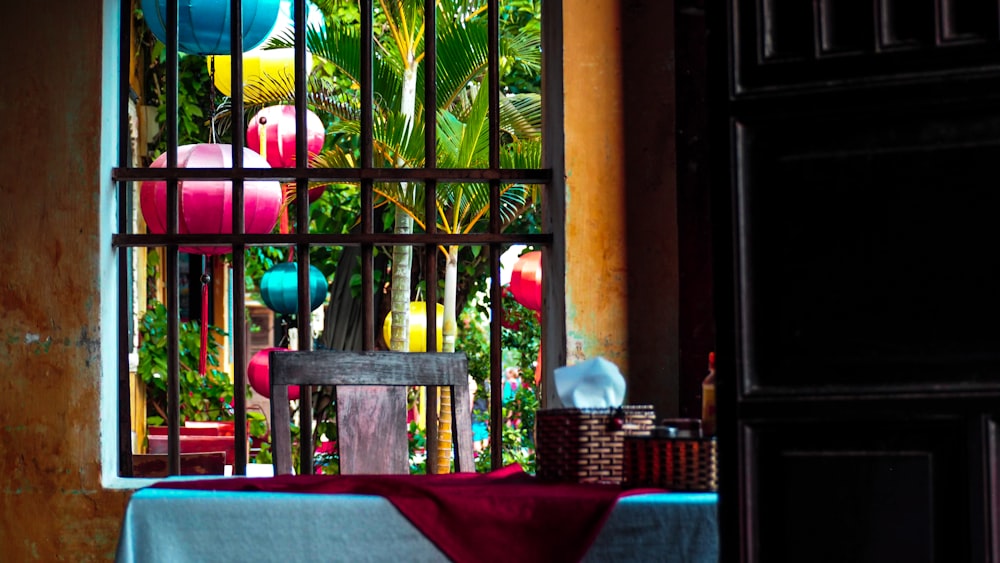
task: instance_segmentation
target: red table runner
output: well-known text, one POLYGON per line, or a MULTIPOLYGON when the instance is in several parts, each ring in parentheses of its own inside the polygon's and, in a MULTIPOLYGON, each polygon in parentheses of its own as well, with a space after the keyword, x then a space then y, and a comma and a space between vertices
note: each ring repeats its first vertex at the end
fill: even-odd
POLYGON ((503 559, 518 563, 578 561, 583 557, 620 497, 651 490, 626 490, 616 485, 541 483, 516 464, 487 474, 465 473, 438 475, 288 475, 265 478, 247 478, 243 477, 172 481, 162 481, 152 486, 160 488, 230 491, 257 491, 328 494, 364 494, 384 496, 419 530, 454 562, 496 560, 495 553, 503 553, 503 559))

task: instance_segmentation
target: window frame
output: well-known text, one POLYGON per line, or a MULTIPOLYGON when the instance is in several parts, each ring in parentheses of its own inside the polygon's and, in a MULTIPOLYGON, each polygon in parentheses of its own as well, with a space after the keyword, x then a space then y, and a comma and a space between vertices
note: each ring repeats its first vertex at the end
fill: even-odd
MULTIPOLYGON (((505 245, 526 243, 543 248, 544 288, 543 363, 548 374, 565 359, 563 232, 564 206, 561 83, 561 0, 545 0, 542 5, 543 95, 543 164, 539 170, 499 169, 499 130, 496 119, 491 119, 491 167, 487 169, 441 169, 431 166, 404 169, 363 167, 371 162, 371 81, 362 97, 362 148, 362 167, 353 169, 308 168, 292 170, 291 176, 268 169, 242 169, 242 136, 233 135, 233 169, 177 169, 175 155, 169 156, 166 169, 132 168, 128 157, 129 130, 121 116, 128 114, 127 76, 119 77, 119 131, 117 164, 112 170, 113 193, 128 193, 133 182, 164 179, 175 193, 180 180, 219 178, 231 180, 234 188, 233 217, 238 226, 244 218, 239 186, 246 180, 273 179, 296 182, 298 197, 307 197, 309 180, 359 182, 362 194, 361 235, 316 234, 218 235, 144 234, 130 233, 123 221, 128 212, 127 201, 117 201, 119 227, 111 236, 115 289, 104 295, 118 295, 116 313, 112 339, 116 354, 115 443, 104 449, 105 474, 129 483, 140 480, 131 476, 131 427, 128 410, 131 334, 119 328, 130 325, 132 305, 128 299, 131 248, 158 247, 166 248, 167 308, 176 313, 178 248, 189 244, 226 243, 238 250, 257 245, 294 246, 300 262, 307 266, 309 246, 361 245, 363 258, 363 284, 372 285, 372 250, 376 245, 409 244, 427 247, 427 301, 436 301, 437 270, 429 267, 439 244, 478 245, 489 247, 491 260, 491 300, 496 314, 500 306, 500 252, 505 245), (542 185, 543 193, 543 233, 534 235, 507 235, 499 232, 499 221, 491 220, 490 233, 456 235, 430 232, 408 236, 374 232, 371 215, 374 183, 378 181, 421 181, 430 203, 437 181, 489 181, 492 194, 491 208, 496 208, 501 181, 542 185)), ((235 475, 245 474, 246 442, 246 377, 234 377, 234 406, 237 410, 235 475)), ((167 97, 168 153, 177 148, 177 65, 176 32, 168 31, 168 39, 176 48, 168 49, 168 89, 175 94, 167 97)), ((490 83, 498 84, 498 0, 487 0, 490 16, 490 83)), ((296 107, 306 106, 304 30, 296 32, 296 107)), ((243 316, 234 314, 234 374, 246 373, 247 351, 243 316)), ((119 15, 117 60, 127 68, 131 11, 123 9, 126 0, 117 3, 119 15)), ((491 460, 495 468, 501 464, 499 428, 500 394, 495 392, 491 405, 492 435, 491 460)), ((170 473, 179 473, 179 430, 176 410, 169 420, 170 473)), ((364 321, 365 349, 373 349, 374 319, 370 296, 366 295, 364 321)), ((299 309, 308 308, 308 267, 299 268, 299 309)), ((501 388, 502 372, 499 353, 492 353, 490 380, 493 388, 501 388)), ((177 344, 168 353, 169 389, 176 394, 177 344)), ((500 351, 500 315, 491 315, 491 350, 500 351)), ((233 252, 234 279, 241 279, 245 269, 244 254, 233 252)), ((243 292, 232 292, 232 310, 247 310, 243 292)), ((499 88, 491 89, 490 116, 499 116, 499 88)), ((241 89, 234 88, 232 112, 244 114, 241 89)), ((305 0, 292 0, 297 8, 296 30, 302 30, 305 0)), ((297 315, 300 333, 309 334, 309 310, 297 315)), ((233 84, 239 84, 243 66, 239 58, 232 58, 233 84)), ((177 342, 177 313, 168 320, 168 339, 177 342)), ((362 64, 370 76, 371 46, 362 51, 362 64)), ((428 313, 428 343, 435 339, 434 318, 428 313)), ((308 224, 308 209, 299 205, 298 224, 308 224)), ((240 0, 231 0, 232 20, 238 22, 240 0)), ((435 59, 433 42, 428 42, 426 70, 435 59)), ((424 138, 433 147, 437 128, 428 127, 424 138)), ((167 210, 176 231, 176 197, 167 210)), ((374 0, 360 0, 360 10, 370 13, 374 0)), ((371 32, 371 18, 363 18, 362 37, 371 32)), ((435 89, 433 80, 427 80, 425 99, 430 99, 435 89)), ((297 128, 304 130, 305 112, 298 112, 297 128)), ((297 153, 305 155, 305 136, 300 136, 297 153)), ((436 10, 435 0, 425 0, 425 10, 436 10)), ((233 43, 238 49, 243 41, 234 35, 233 43)), ((168 0, 168 7, 177 7, 177 0, 168 0)), ((428 24, 427 34, 434 34, 433 24, 428 24)), ((428 217, 435 211, 432 203, 427 209, 428 217)), ((546 401, 544 386, 539 400, 546 401)), ((235 24, 230 32, 239 34, 235 24)))

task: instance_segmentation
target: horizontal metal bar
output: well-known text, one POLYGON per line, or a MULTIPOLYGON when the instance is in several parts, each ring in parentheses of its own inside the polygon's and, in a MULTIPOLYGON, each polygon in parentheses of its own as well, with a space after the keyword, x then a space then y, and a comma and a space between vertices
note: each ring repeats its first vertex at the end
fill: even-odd
POLYGON ((493 180, 515 183, 541 184, 550 182, 553 176, 550 169, 466 169, 381 168, 365 169, 289 168, 246 168, 242 169, 224 168, 134 168, 121 167, 113 169, 112 179, 116 181, 175 180, 272 180, 291 182, 300 179, 304 180, 355 183, 365 180, 380 181, 398 181, 417 182, 427 180, 436 180, 440 182, 470 183, 493 180))
POLYGON ((293 233, 289 234, 246 234, 242 235, 222 234, 196 234, 174 235, 152 234, 115 234, 112 238, 113 246, 117 248, 128 247, 162 247, 173 242, 181 247, 196 246, 231 246, 235 244, 243 244, 247 246, 290 246, 301 243, 316 246, 358 246, 366 244, 381 245, 410 245, 443 244, 465 246, 487 245, 491 243, 508 244, 550 244, 553 239, 553 234, 501 234, 481 233, 459 234, 436 233, 432 234, 418 233, 404 235, 391 233, 352 234, 293 233))

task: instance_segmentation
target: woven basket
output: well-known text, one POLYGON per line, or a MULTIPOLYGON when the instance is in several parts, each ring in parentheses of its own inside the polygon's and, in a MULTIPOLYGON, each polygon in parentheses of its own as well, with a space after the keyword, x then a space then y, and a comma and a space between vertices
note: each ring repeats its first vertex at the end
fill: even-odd
POLYGON ((540 480, 557 482, 600 483, 620 484, 622 480, 623 442, 626 436, 649 435, 654 424, 655 414, 652 405, 625 406, 620 409, 543 409, 536 412, 536 475, 540 480))
POLYGON ((622 485, 628 487, 658 487, 676 491, 717 491, 717 483, 716 441, 712 438, 664 438, 648 437, 626 437, 624 443, 624 457, 623 462, 624 472, 622 485))

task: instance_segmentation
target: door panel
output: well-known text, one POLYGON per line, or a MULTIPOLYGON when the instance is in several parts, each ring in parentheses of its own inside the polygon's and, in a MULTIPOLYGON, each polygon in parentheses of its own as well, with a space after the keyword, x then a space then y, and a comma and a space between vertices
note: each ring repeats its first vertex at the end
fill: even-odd
POLYGON ((1000 418, 1000 115, 1000 13, 997 0, 730 0, 709 5, 709 46, 714 272, 719 412, 720 506, 723 561, 1000 561, 1000 481, 997 422, 1000 418))
POLYGON ((751 539, 757 561, 907 561, 969 561, 972 502, 964 489, 970 457, 965 422, 957 416, 886 422, 878 419, 846 420, 836 427, 821 419, 793 419, 779 423, 763 421, 742 424, 742 432, 748 445, 749 486, 747 500, 753 511, 754 533, 751 539))
POLYGON ((827 114, 748 119, 737 123, 736 146, 743 163, 737 189, 738 234, 743 245, 743 298, 739 304, 745 322, 745 393, 789 392, 804 384, 807 392, 828 393, 871 389, 920 392, 919 386, 934 383, 936 390, 1000 389, 1000 298, 996 275, 1000 270, 1000 219, 1000 170, 1000 106, 972 107, 967 105, 911 107, 874 112, 858 109, 827 114))

